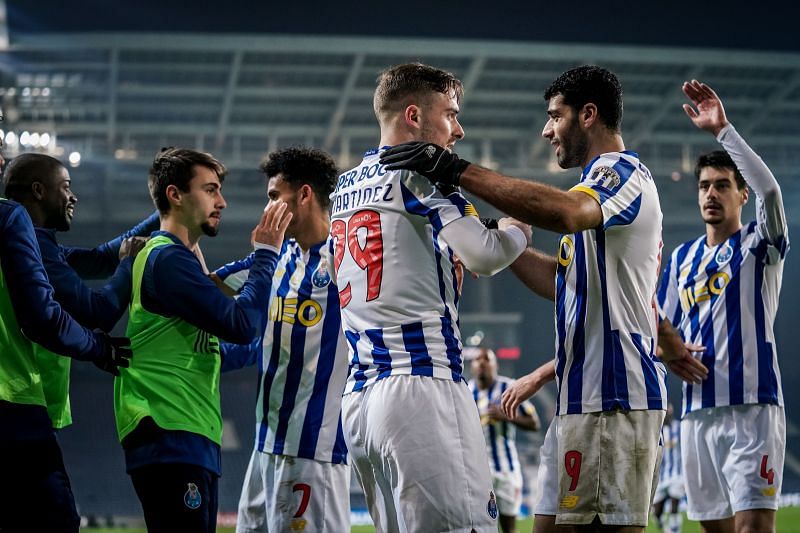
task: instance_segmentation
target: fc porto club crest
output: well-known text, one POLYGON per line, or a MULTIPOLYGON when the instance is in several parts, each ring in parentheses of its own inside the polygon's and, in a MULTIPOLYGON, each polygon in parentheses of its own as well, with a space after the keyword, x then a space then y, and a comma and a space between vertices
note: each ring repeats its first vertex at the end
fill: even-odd
POLYGON ((719 249, 716 254, 715 258, 715 262, 719 265, 723 265, 729 262, 733 255, 733 249, 731 245, 726 241, 719 249))
POLYGON ((313 274, 311 280, 313 285, 318 288, 324 288, 330 283, 331 279, 330 275, 327 269, 327 261, 321 260, 318 267, 313 274))
POLYGON ((612 190, 618 187, 621 183, 621 179, 617 171, 608 166, 599 166, 594 169, 589 179, 598 183, 598 184, 607 189, 612 190))
POLYGON ((490 517, 494 520, 496 520, 498 515, 498 509, 495 495, 492 489, 489 493, 489 500, 487 506, 487 512, 490 517))
POLYGON ((202 500, 201 494, 199 492, 197 485, 193 483, 187 483, 187 490, 184 496, 184 502, 187 507, 191 509, 197 509, 201 506, 202 500))

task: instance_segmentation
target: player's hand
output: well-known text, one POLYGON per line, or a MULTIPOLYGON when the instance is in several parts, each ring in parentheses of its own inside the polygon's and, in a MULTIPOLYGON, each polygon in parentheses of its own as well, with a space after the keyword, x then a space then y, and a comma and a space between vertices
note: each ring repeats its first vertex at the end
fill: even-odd
POLYGON ((489 418, 489 423, 508 421, 512 421, 514 416, 508 416, 503 410, 499 404, 493 402, 487 407, 486 414, 489 418))
POLYGON ((721 100, 712 88, 707 85, 696 80, 689 82, 684 82, 682 89, 685 94, 696 108, 695 110, 690 104, 683 104, 683 108, 687 115, 698 128, 710 132, 716 137, 723 128, 729 124, 721 100))
POLYGON ((454 186, 459 186, 460 176, 470 163, 460 158, 455 154, 436 144, 419 141, 414 141, 397 145, 382 152, 379 163, 386 165, 388 170, 410 170, 426 177, 433 182, 454 186))
POLYGON ((130 347, 130 340, 125 337, 112 337, 104 333, 100 337, 104 343, 104 348, 103 355, 93 363, 99 368, 116 376, 120 376, 119 367, 128 367, 130 358, 132 357, 132 351, 130 347))
POLYGON ((270 201, 264 210, 260 221, 252 233, 253 242, 271 246, 280 249, 284 240, 285 232, 292 218, 292 213, 288 211, 288 205, 283 201, 278 200, 274 201, 270 201))
POLYGON ((544 382, 537 379, 533 372, 518 379, 511 384, 502 395, 501 402, 501 408, 504 414, 509 420, 513 420, 519 406, 540 390, 544 382))
POLYGON ((464 279, 465 268, 460 258, 454 253, 452 258, 454 271, 455 275, 457 288, 457 292, 459 296, 462 294, 463 283, 464 279))
POLYGON ((498 222, 498 227, 500 230, 504 230, 512 226, 519 228, 523 233, 526 239, 527 245, 529 248, 532 244, 532 229, 530 225, 521 222, 517 220, 510 217, 503 217, 498 222))
POLYGON ((676 351, 662 350, 660 356, 670 370, 681 379, 690 384, 699 384, 708 377, 708 368, 696 357, 705 351, 705 347, 701 345, 690 343, 685 343, 676 351))
POLYGON ((135 236, 124 239, 121 244, 119 250, 119 259, 121 260, 127 257, 135 258, 138 253, 144 248, 149 239, 147 237, 135 236))

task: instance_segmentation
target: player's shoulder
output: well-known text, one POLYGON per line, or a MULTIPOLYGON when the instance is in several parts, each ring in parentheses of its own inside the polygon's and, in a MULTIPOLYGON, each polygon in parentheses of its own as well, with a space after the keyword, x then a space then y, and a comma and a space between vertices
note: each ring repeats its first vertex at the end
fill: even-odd
POLYGON ((673 249, 670 255, 670 257, 680 263, 684 260, 690 250, 697 245, 702 245, 701 241, 705 239, 705 235, 701 235, 701 236, 688 240, 680 244, 673 249))
POLYGON ((594 158, 584 169, 582 174, 584 180, 595 183, 609 190, 618 189, 623 185, 633 176, 637 175, 648 179, 652 179, 649 171, 645 165, 641 162, 637 153, 630 151, 610 152, 601 154, 594 158))
POLYGON ((27 213, 23 206, 16 201, 4 198, 0 198, 0 221, 4 224, 11 222, 17 217, 24 217, 27 213))

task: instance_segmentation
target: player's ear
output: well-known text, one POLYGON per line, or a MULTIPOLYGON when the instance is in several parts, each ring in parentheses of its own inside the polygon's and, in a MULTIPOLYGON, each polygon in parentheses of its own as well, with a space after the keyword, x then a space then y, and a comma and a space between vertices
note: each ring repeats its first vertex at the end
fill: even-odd
POLYGON ((746 185, 740 192, 741 192, 741 196, 742 200, 741 205, 744 206, 747 202, 749 198, 749 189, 746 185))
POLYGON ((176 205, 181 205, 182 201, 182 195, 180 189, 175 185, 168 185, 165 191, 165 195, 170 203, 176 205))
POLYGON ((30 184, 31 189, 31 193, 34 199, 39 200, 43 199, 44 194, 44 190, 45 188, 42 182, 35 181, 30 184))
POLYGON ((420 128, 421 112, 421 108, 414 104, 410 104, 405 108, 404 113, 404 117, 405 123, 409 126, 413 128, 420 128))
POLYGON ((298 191, 298 200, 300 204, 304 204, 313 201, 313 190, 309 184, 303 184, 298 191))
POLYGON ((597 121, 598 117, 598 112, 596 104, 590 102, 584 105, 579 112, 579 116, 578 118, 580 123, 583 124, 584 129, 588 129, 590 127, 597 121))

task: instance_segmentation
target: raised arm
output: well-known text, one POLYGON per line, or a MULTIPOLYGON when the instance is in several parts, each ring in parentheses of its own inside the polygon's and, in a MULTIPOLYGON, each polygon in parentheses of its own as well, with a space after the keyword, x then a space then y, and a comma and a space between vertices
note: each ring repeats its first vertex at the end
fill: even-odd
POLYGON ((697 127, 712 134, 731 157, 747 183, 757 195, 756 213, 759 225, 770 243, 780 247, 784 245, 784 238, 787 233, 787 225, 780 186, 772 173, 763 161, 746 142, 727 119, 721 99, 710 86, 696 80, 684 83, 682 89, 692 104, 684 104, 683 108, 687 115, 697 127))

